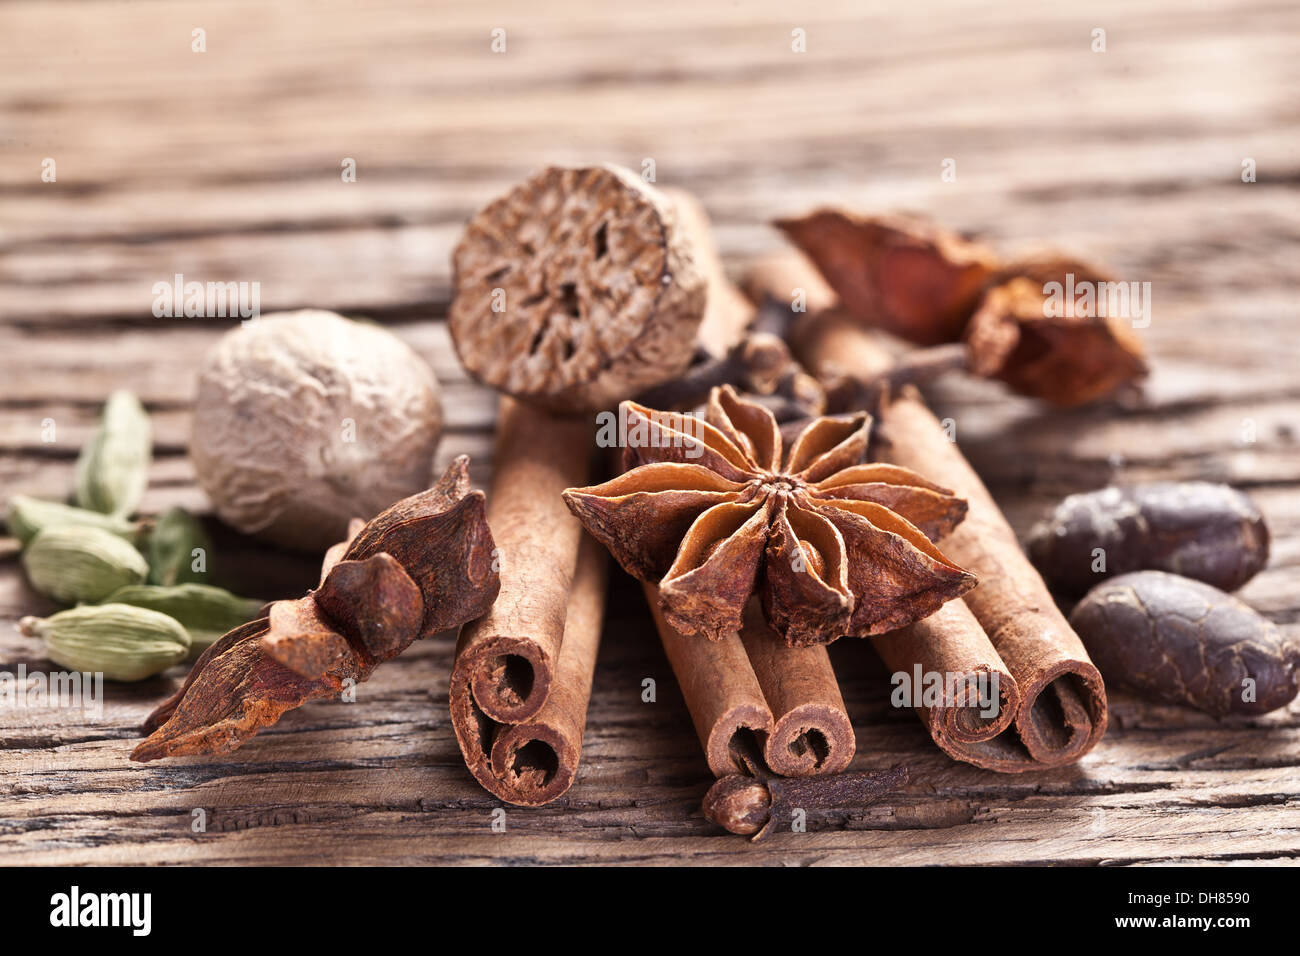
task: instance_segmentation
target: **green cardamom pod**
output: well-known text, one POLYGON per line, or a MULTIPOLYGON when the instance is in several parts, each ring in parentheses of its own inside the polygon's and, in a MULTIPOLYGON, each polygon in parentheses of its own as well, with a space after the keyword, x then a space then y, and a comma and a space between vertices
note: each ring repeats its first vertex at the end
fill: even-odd
POLYGON ((105 530, 133 544, 137 543, 141 533, 141 525, 125 518, 71 506, 58 502, 42 500, 23 495, 15 495, 10 500, 6 516, 6 520, 10 533, 25 545, 43 529, 49 527, 67 525, 95 527, 105 530))
POLYGON ((19 629, 24 635, 43 638, 48 657, 59 666, 72 670, 103 674, 105 679, 121 681, 138 681, 157 674, 185 659, 190 649, 190 636, 178 621, 160 612, 122 604, 84 606, 63 611, 46 618, 26 617, 19 622, 19 629))
POLYGON ((148 550, 148 557, 150 569, 149 583, 159 585, 176 585, 191 582, 202 583, 208 580, 207 563, 211 550, 210 541, 198 520, 181 507, 174 507, 158 518, 150 535, 148 550))
POLYGON ((148 574, 148 566, 143 556, 123 539, 101 528, 66 525, 49 527, 37 533, 23 552, 22 562, 30 582, 36 590, 64 603, 97 602, 121 587, 143 582, 148 574))
POLYGON ((100 423, 93 437, 82 449, 76 464, 74 492, 75 503, 84 508, 104 513, 125 516, 135 511, 145 490, 152 453, 151 425, 148 414, 135 396, 125 391, 115 391, 105 405, 100 423))
POLYGON ((172 586, 144 585, 131 585, 118 589, 105 599, 105 603, 119 603, 150 609, 169 615, 184 626, 191 638, 191 656, 196 656, 226 633, 257 617, 264 602, 240 597, 222 588, 204 584, 186 583, 172 586))

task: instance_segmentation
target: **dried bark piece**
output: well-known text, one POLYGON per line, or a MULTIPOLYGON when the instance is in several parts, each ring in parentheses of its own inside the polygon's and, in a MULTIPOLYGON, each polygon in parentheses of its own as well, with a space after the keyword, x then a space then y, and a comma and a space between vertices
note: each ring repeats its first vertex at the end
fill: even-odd
MULTIPOLYGON (((1002 772, 1020 772, 1074 763, 1094 747, 1104 733, 1108 715, 1103 680, 1077 636, 1055 606, 1048 589, 1021 550, 1016 536, 987 489, 912 387, 903 389, 880 405, 885 458, 954 488, 968 504, 965 520, 943 539, 944 552, 979 576, 979 585, 962 598, 969 615, 954 601, 933 616, 911 626, 903 643, 892 633, 875 642, 894 670, 952 671, 962 675, 951 687, 955 693, 981 673, 999 673, 1004 707, 1016 706, 1010 732, 1001 716, 990 738, 987 724, 958 708, 922 715, 939 745, 954 757, 1002 772)), ((850 368, 860 381, 869 382, 889 373, 895 360, 878 336, 842 316, 829 312, 804 317, 791 332, 795 354, 819 377, 840 376, 850 368)), ((757 276, 750 287, 761 287, 765 277, 757 276)))
POLYGON ((624 403, 620 413, 628 419, 627 474, 599 486, 567 489, 563 498, 591 534, 607 546, 627 572, 658 585, 664 614, 674 627, 717 640, 740 629, 744 607, 755 592, 761 593, 768 620, 790 645, 828 643, 845 634, 860 636, 878 633, 922 617, 974 586, 974 578, 945 557, 906 516, 914 503, 920 520, 937 529, 959 522, 964 504, 930 481, 910 488, 911 473, 904 469, 857 470, 867 446, 871 417, 865 414, 815 419, 800 432, 787 451, 773 414, 726 387, 713 390, 704 421, 624 403), (690 523, 674 548, 676 534, 690 523))
POLYGON ((711 772, 720 778, 738 774, 769 776, 772 772, 793 776, 837 774, 853 760, 856 742, 825 647, 790 648, 766 625, 755 600, 747 608, 744 628, 715 642, 697 640, 674 629, 665 618, 654 585, 643 586, 664 650, 680 686, 711 772))
MULTIPOLYGON (((768 625, 757 602, 751 601, 745 612, 744 625, 739 635, 744 651, 774 719, 763 746, 764 763, 773 772, 787 777, 837 773, 847 768, 856 752, 856 738, 826 650, 823 646, 791 647, 768 625)), ((691 640, 691 646, 709 643, 691 640)))
POLYGON ((665 618, 657 589, 647 582, 644 591, 667 657, 681 689, 711 772, 718 777, 745 771, 744 750, 747 742, 760 750, 772 731, 775 720, 739 635, 735 633, 725 635, 716 641, 700 641, 677 630, 665 618))
POLYGON ((1261 511, 1247 495, 1226 485, 1207 482, 1156 482, 1128 487, 1112 487, 1069 496, 1031 530, 1026 547, 1037 568, 1056 591, 1078 597, 1105 577, 1141 570, 1162 570, 1199 580, 1227 592, 1241 587, 1268 563, 1269 533, 1261 511))
POLYGON ((966 520, 944 542, 945 551, 956 555, 980 576, 980 587, 966 595, 966 602, 1015 679, 1022 701, 1014 723, 1024 749, 1017 764, 994 769, 1025 770, 1072 763, 1098 743, 1106 727, 1107 709, 1103 681, 1080 640, 1055 605, 1043 581, 1024 554, 1015 535, 994 500, 938 422, 912 390, 907 390, 882 413, 892 439, 887 458, 953 483, 970 503, 966 520))
POLYGON ((1076 406, 1102 398, 1148 374, 1144 349, 1126 317, 1098 314, 1098 307, 1079 309, 1074 298, 1062 298, 1059 311, 1044 290, 1046 283, 1059 282, 1064 290, 1067 273, 1097 289, 1110 279, 1086 264, 1057 259, 1024 262, 1006 270, 1010 277, 987 291, 963 333, 970 352, 970 367, 976 374, 1005 381, 1016 392, 1063 406, 1076 406))
POLYGON ((309 699, 337 696, 346 681, 363 682, 382 661, 393 658, 419 637, 455 626, 486 611, 497 595, 499 580, 492 566, 493 541, 485 519, 483 493, 468 489, 468 458, 460 456, 433 489, 396 503, 366 525, 351 524, 355 534, 345 550, 331 548, 325 559, 322 586, 301 599, 272 602, 266 616, 226 634, 201 655, 180 689, 148 717, 143 728, 150 736, 135 748, 130 758, 141 762, 172 756, 227 752, 309 699))
POLYGON ((963 599, 947 603, 932 616, 880 637, 873 645, 889 669, 908 678, 913 690, 913 706, 935 743, 952 757, 984 768, 1008 772, 1027 768, 1024 748, 1007 732, 1022 706, 1019 685, 963 599), (937 700, 928 703, 917 687, 919 674, 922 683, 927 675, 942 675, 942 686, 937 700))
POLYGON ((459 359, 476 378, 511 395, 560 413, 599 410, 679 374, 689 363, 705 308, 705 278, 696 264, 688 232, 681 228, 672 202, 633 173, 615 166, 573 168, 547 167, 490 204, 471 219, 453 254, 454 298, 449 313, 450 329, 459 359))
POLYGON ((918 344, 931 345, 958 340, 986 285, 999 268, 991 250, 930 223, 907 217, 866 217, 831 209, 820 209, 802 217, 777 220, 776 224, 815 264, 846 308, 863 323, 880 327, 918 344))
POLYGON ((536 713, 517 723, 495 721, 480 708, 472 685, 475 669, 461 652, 451 675, 450 700, 453 726, 468 769, 485 789, 502 800, 521 806, 541 806, 557 799, 568 791, 577 776, 591 688, 604 617, 607 556, 594 540, 582 534, 570 587, 561 643, 542 706, 536 713))
POLYGON ((1069 617, 1107 679, 1160 701, 1191 706, 1215 714, 1260 714, 1288 705, 1300 691, 1300 645, 1243 602, 1207 584, 1161 571, 1143 571, 1119 576, 1094 587, 1069 617))
MULTIPOLYGON (((464 628, 458 645, 455 670, 465 672, 477 708, 497 723, 520 723, 534 716, 543 707, 551 688, 564 637, 569 600, 583 527, 566 511, 560 494, 572 481, 585 479, 590 473, 591 427, 583 422, 559 419, 506 397, 498 417, 489 518, 498 547, 501 592, 490 611, 464 628)), ((466 741, 472 736, 467 724, 460 727, 466 741)))

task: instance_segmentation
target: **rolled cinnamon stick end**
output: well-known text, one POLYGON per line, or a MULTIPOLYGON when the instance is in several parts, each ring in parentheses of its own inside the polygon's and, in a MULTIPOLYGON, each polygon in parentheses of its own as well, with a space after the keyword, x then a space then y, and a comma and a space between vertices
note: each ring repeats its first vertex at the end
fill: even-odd
POLYGON ((987 489, 913 389, 908 388, 881 412, 890 444, 885 450, 886 459, 931 476, 969 501, 966 519, 944 542, 945 552, 979 576, 980 584, 965 596, 965 601, 1016 680, 1022 699, 1014 724, 1028 756, 1014 770, 1073 763, 1093 748, 1103 735, 1107 724, 1107 703, 1102 678, 1040 577, 1020 548, 1018 540, 987 489))
POLYGON ((607 559, 603 547, 583 534, 574 575, 561 647, 547 698, 537 715, 519 724, 495 722, 478 707, 465 670, 457 668, 452 677, 453 724, 468 767, 484 789, 510 804, 539 807, 565 794, 576 777, 603 621, 607 559))
MULTIPOLYGON (((942 542, 945 554, 978 577, 980 584, 963 599, 989 646, 985 647, 957 606, 921 622, 910 653, 901 645, 887 662, 895 670, 937 659, 931 644, 939 644, 939 655, 959 659, 973 650, 967 663, 986 672, 1009 674, 1020 699, 1013 718, 1018 744, 1000 734, 986 740, 962 740, 963 735, 981 736, 986 728, 959 713, 926 714, 933 736, 952 756, 1008 773, 1072 763, 1092 749, 1105 733, 1107 705, 1102 677, 1030 562, 992 496, 913 387, 906 387, 880 410, 880 427, 885 439, 882 458, 926 475, 968 501, 968 512, 962 524, 942 542)), ((875 334, 860 327, 836 308, 798 317, 791 331, 792 349, 810 370, 827 384, 848 377, 870 382, 888 374, 896 360, 875 334)), ((772 288, 773 278, 759 274, 746 283, 750 290, 772 288)), ((789 283, 795 264, 781 281, 789 283)))
POLYGON ((904 684, 910 689, 911 702, 936 744, 951 757, 989 769, 1011 770, 1025 762, 1025 756, 1011 736, 1004 733, 1013 723, 1021 702, 1017 683, 962 598, 947 603, 930 617, 876 639, 875 648, 894 676, 895 693, 904 684), (927 675, 941 675, 941 686, 937 700, 925 697, 927 675))
POLYGON ((835 773, 845 769, 851 763, 856 747, 855 736, 825 646, 791 647, 768 625, 757 601, 747 606, 740 638, 764 697, 774 717, 774 724, 763 747, 764 759, 772 772, 785 776, 800 776, 835 773))
MULTIPOLYGON (((563 503, 561 491, 586 482, 590 473, 590 427, 586 422, 562 420, 503 396, 498 420, 494 475, 486 512, 499 555, 501 591, 489 613, 464 627, 457 648, 455 671, 464 679, 460 685, 473 696, 473 704, 492 721, 518 724, 538 714, 550 692, 562 639, 582 528, 563 503)), ((453 719, 460 713, 456 731, 470 734, 469 701, 452 698, 453 719)))
POLYGON ((687 637, 671 627, 663 617, 657 587, 644 583, 646 597, 666 654, 681 689, 712 773, 719 777, 746 771, 746 766, 737 754, 746 734, 755 734, 761 746, 773 731, 775 720, 738 634, 727 634, 717 641, 702 640, 697 636, 687 637))

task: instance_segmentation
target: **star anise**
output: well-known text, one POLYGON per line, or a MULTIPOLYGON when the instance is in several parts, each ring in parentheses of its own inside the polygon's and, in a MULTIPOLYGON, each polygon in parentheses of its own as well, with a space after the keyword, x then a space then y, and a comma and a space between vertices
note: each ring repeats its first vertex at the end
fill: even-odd
POLYGON ((844 635, 867 636, 898 628, 926 616, 975 585, 974 577, 945 558, 930 540, 948 533, 965 516, 966 502, 908 469, 886 464, 863 464, 872 419, 865 413, 814 418, 785 451, 777 422, 768 410, 724 387, 712 391, 703 419, 624 402, 619 410, 627 425, 623 475, 601 485, 564 492, 570 509, 632 576, 659 584, 664 614, 677 629, 717 639, 740 628, 746 601, 757 590, 769 623, 793 646, 829 643, 844 635))

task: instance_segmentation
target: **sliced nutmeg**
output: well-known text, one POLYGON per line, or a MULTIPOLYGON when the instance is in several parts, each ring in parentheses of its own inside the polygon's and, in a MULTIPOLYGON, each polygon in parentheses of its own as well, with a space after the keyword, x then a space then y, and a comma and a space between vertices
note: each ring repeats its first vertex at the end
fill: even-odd
POLYGON ((1064 406, 1076 406, 1105 397, 1148 373, 1142 345, 1123 312, 1136 306, 1128 296, 1130 283, 1116 283, 1087 265, 1060 258, 1053 258, 1014 264, 1003 271, 1007 279, 988 290, 967 327, 965 337, 970 353, 970 367, 976 374, 1002 380, 1019 393, 1064 406), (1114 302, 1122 291, 1125 304, 1114 302), (1082 293, 1076 297, 1070 292, 1077 287, 1082 293))
POLYGON ((489 204, 471 219, 453 255, 454 297, 449 314, 450 331, 462 364, 479 380, 509 394, 554 411, 572 413, 601 409, 679 374, 691 360, 705 307, 706 281, 672 201, 630 171, 611 166, 571 168, 547 167, 489 204))
POLYGON ((917 344, 932 345, 958 340, 988 281, 997 271, 997 260, 990 249, 922 220, 902 216, 866 217, 835 209, 820 209, 802 217, 777 220, 776 225, 813 261, 848 311, 864 323, 885 329, 917 344))

